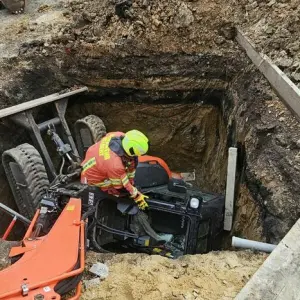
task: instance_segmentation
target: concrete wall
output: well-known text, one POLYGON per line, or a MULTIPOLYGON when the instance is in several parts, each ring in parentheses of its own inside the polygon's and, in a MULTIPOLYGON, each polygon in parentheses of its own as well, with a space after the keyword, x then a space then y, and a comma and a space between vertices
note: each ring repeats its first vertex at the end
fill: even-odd
POLYGON ((272 299, 281 300, 300 300, 300 219, 299 219, 284 238, 270 255, 237 296, 234 300, 243 300, 247 299, 256 300, 261 299, 268 300, 272 299))

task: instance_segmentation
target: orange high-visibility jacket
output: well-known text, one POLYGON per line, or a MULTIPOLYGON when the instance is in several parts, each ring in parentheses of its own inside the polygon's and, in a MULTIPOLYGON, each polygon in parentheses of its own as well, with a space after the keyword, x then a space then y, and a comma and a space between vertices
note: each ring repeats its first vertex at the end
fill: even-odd
POLYGON ((124 132, 110 132, 98 142, 93 145, 87 150, 85 158, 81 165, 83 169, 81 175, 81 182, 98 186, 102 190, 115 195, 119 194, 118 190, 124 188, 130 193, 132 197, 136 197, 138 191, 133 185, 133 181, 136 168, 136 164, 134 159, 126 158, 126 167, 124 161, 124 157, 118 153, 114 152, 111 147, 112 139, 124 136, 124 132))

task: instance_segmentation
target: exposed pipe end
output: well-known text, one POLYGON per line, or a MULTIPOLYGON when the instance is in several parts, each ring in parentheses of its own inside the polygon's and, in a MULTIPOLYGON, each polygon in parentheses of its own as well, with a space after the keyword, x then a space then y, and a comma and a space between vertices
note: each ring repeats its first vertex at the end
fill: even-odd
POLYGON ((277 245, 260 242, 244 239, 233 236, 232 239, 232 246, 234 247, 248 249, 256 250, 265 252, 269 253, 273 251, 276 247, 277 245))

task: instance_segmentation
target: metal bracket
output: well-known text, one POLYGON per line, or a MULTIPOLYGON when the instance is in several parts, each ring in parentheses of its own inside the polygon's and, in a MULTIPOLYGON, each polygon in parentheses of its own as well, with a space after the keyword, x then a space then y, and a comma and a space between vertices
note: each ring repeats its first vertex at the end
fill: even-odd
POLYGON ((59 118, 65 134, 66 134, 68 140, 73 152, 76 157, 77 162, 80 162, 80 159, 78 151, 73 138, 70 131, 67 123, 65 119, 65 115, 68 103, 68 99, 66 98, 55 102, 55 105, 57 112, 59 118))
POLYGON ((66 97, 82 92, 87 91, 87 87, 85 87, 74 90, 68 91, 64 93, 60 93, 54 94, 17 105, 15 106, 0 110, 0 117, 9 116, 16 123, 22 126, 29 131, 35 144, 38 148, 44 160, 50 181, 53 180, 57 174, 49 153, 42 138, 41 132, 47 130, 50 125, 61 125, 65 136, 67 139, 71 147, 77 162, 81 160, 75 143, 67 123, 65 119, 65 115, 68 103, 68 98, 66 97), (31 109, 50 102, 54 103, 57 115, 53 118, 45 121, 39 124, 35 122, 31 109))
POLYGON ((27 296, 29 292, 29 290, 28 285, 24 283, 24 284, 21 285, 22 292, 22 296, 27 296))
POLYGON ((27 111, 11 116, 11 119, 18 124, 29 130, 31 135, 34 142, 38 147, 43 158, 46 164, 46 168, 49 174, 50 180, 52 180, 57 176, 56 171, 48 151, 41 135, 41 132, 38 125, 35 121, 31 111, 27 111))

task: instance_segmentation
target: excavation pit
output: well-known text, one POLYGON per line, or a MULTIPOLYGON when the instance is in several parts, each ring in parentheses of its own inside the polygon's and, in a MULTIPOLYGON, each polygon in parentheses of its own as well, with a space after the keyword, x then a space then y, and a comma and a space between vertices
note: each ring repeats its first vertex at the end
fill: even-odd
MULTIPOLYGON (((26 68, 20 72, 13 85, 7 87, 8 92, 1 95, 6 106, 34 99, 77 84, 86 85, 89 89, 88 93, 70 98, 67 111, 67 120, 71 128, 76 120, 90 114, 100 115, 109 130, 125 130, 135 127, 149 133, 152 144, 151 150, 153 154, 165 159, 173 170, 196 171, 197 177, 197 185, 200 189, 225 193, 228 147, 238 147, 237 181, 235 215, 233 231, 229 233, 255 240, 265 240, 272 243, 282 238, 296 217, 296 213, 291 220, 282 207, 282 203, 279 196, 277 206, 273 205, 272 195, 253 171, 253 165, 266 167, 264 157, 270 154, 265 152, 264 144, 269 142, 269 150, 273 142, 268 134, 265 138, 261 132, 271 133, 274 127, 267 127, 265 119, 272 116, 264 114, 264 105, 271 95, 264 92, 260 86, 261 76, 258 71, 246 68, 248 62, 244 56, 237 57, 231 53, 222 55, 211 54, 177 54, 165 53, 142 56, 136 55, 128 55, 121 58, 116 55, 92 55, 76 56, 76 65, 73 58, 64 54, 58 64, 57 58, 33 56, 29 53, 32 68, 26 68), (263 163, 259 163, 257 157, 261 157, 263 163), (278 209, 280 217, 276 216, 278 209), (282 215, 286 221, 281 221, 282 215)), ((16 138, 11 139, 5 134, 8 126, 4 124, 2 128, 4 142, 2 150, 15 146, 19 141, 30 141, 29 137, 20 133, 15 125, 11 131, 16 138)), ((42 107, 38 113, 42 122, 43 115, 48 117, 50 110, 42 107)), ((13 199, 6 197, 8 203, 13 199)))
MULTIPOLYGON (((238 147, 239 155, 237 170, 236 194, 238 195, 240 181, 239 177, 244 167, 243 141, 236 141, 236 135, 235 120, 229 115, 234 106, 232 95, 228 90, 220 88, 212 88, 185 90, 152 90, 120 87, 98 89, 91 88, 89 92, 70 97, 65 117, 70 128, 74 132, 74 123, 79 119, 92 114, 101 118, 109 131, 126 131, 134 128, 146 133, 149 137, 151 146, 149 154, 162 158, 167 162, 173 172, 195 172, 197 178, 192 184, 204 192, 225 194, 228 148, 232 146, 238 147)), ((36 121, 40 123, 53 117, 50 104, 35 110, 36 121)), ((57 168, 60 164, 59 157, 55 152, 55 148, 49 138, 44 134, 46 143, 57 168)), ((22 135, 23 140, 32 143, 27 135, 22 135)), ((223 247, 228 248, 230 241, 223 242, 223 247)), ((26 74, 23 79, 29 80, 30 76, 26 74)), ((257 208, 254 213, 259 213, 257 208)), ((16 142, 10 140, 11 144, 16 142)))
POLYGON ((66 117, 69 124, 73 124, 77 120, 87 115, 94 114, 100 117, 109 131, 127 131, 134 128, 146 133, 150 140, 150 149, 149 154, 163 158, 174 172, 196 172, 196 185, 201 189, 214 192, 224 191, 226 179, 227 155, 229 139, 228 128, 222 113, 222 102, 228 101, 223 91, 207 92, 203 94, 203 91, 183 92, 163 92, 157 93, 154 101, 150 91, 136 91, 125 91, 114 96, 109 93, 105 97, 94 96, 93 94, 84 96, 78 95, 78 99, 70 101, 66 117))

